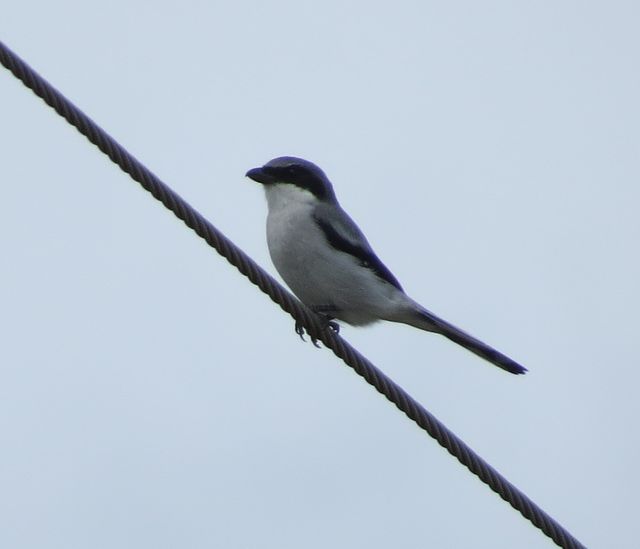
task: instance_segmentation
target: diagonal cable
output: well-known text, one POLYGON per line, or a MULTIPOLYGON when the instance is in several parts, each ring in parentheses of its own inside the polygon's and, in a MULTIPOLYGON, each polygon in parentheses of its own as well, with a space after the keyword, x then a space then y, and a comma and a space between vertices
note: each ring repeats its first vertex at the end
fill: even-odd
POLYGON ((568 549, 585 549, 583 545, 556 521, 521 491, 507 480, 406 392, 377 368, 372 363, 332 330, 324 329, 317 316, 296 299, 266 272, 175 192, 136 159, 85 114, 0 41, 0 62, 21 81, 122 169, 216 250, 308 331, 310 336, 321 341, 358 374, 431 436, 461 463, 558 545, 568 549))

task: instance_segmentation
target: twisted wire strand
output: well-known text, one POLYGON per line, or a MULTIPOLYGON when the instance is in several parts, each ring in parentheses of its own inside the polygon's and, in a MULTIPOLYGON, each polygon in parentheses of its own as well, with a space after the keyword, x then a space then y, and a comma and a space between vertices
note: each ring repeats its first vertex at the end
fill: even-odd
POLYGON ((555 520, 478 455, 420 404, 342 338, 324 325, 317 316, 296 299, 265 271, 183 199, 127 151, 92 120, 0 41, 0 62, 17 78, 96 146, 126 173, 194 231, 305 328, 310 337, 320 340, 328 348, 432 437, 453 456, 559 546, 568 549, 581 549, 585 547, 555 520))

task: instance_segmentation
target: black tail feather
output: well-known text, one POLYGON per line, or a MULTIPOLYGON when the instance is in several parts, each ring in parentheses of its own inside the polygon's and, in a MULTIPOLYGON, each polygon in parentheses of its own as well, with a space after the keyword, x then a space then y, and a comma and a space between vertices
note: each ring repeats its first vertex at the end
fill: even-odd
POLYGON ((445 337, 495 365, 513 374, 524 374, 528 370, 510 358, 484 343, 426 310, 422 310, 419 315, 421 322, 417 327, 444 335, 445 337))

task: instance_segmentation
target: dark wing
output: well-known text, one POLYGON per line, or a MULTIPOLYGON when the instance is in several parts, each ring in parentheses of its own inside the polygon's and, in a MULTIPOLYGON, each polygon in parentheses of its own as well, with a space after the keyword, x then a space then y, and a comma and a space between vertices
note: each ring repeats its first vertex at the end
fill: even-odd
POLYGON ((315 221, 332 247, 357 259, 361 265, 372 270, 378 277, 402 291, 401 285, 391 272, 377 256, 360 230, 347 214, 336 204, 330 205, 320 204, 315 210, 313 216, 315 221))

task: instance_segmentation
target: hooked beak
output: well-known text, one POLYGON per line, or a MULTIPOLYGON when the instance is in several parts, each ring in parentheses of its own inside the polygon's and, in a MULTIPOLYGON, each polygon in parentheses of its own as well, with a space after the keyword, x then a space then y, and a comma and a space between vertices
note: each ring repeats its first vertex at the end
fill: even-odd
POLYGON ((264 184, 270 184, 276 181, 274 177, 268 173, 266 171, 262 166, 258 168, 254 168, 248 171, 245 175, 251 179, 259 183, 264 184))

